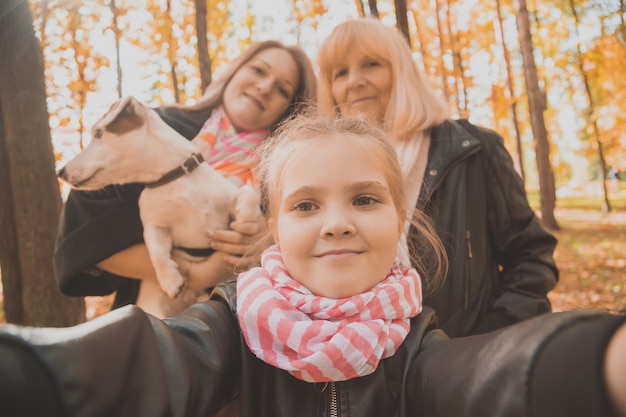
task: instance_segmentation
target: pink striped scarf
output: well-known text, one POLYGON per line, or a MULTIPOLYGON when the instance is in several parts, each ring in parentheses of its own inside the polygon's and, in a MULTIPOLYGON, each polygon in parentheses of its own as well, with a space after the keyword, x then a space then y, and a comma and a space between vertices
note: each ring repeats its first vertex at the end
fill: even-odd
POLYGON ((225 177, 231 179, 236 179, 235 184, 242 185, 249 182, 256 183, 257 181, 252 170, 253 166, 259 161, 260 157, 256 149, 260 146, 270 133, 262 129, 245 132, 237 132, 220 105, 214 110, 192 142, 203 156, 205 160, 225 177))
POLYGON ((314 295, 305 287, 290 277, 283 262, 280 250, 275 244, 263 253, 261 266, 240 275, 237 284, 239 322, 247 345, 258 358, 271 365, 287 371, 300 380, 311 382, 340 381, 367 375, 375 371, 380 360, 394 355, 410 331, 410 318, 421 313, 421 281, 417 271, 394 265, 385 279, 368 291, 348 298, 334 299, 314 295))

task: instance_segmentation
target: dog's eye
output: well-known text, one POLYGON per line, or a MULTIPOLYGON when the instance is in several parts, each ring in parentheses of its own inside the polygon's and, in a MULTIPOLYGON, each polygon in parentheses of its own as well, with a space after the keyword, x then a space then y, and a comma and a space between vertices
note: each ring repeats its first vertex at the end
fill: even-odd
POLYGON ((103 134, 103 129, 101 128, 97 128, 94 133, 94 137, 97 139, 101 138, 103 134))

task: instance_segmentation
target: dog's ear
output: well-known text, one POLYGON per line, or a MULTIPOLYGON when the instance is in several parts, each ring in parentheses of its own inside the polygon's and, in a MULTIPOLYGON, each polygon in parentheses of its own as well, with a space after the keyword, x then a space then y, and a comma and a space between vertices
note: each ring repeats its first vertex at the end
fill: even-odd
POLYGON ((94 137, 97 138, 101 136, 104 130, 111 132, 117 135, 121 135, 141 127, 145 122, 146 114, 146 110, 142 104, 132 96, 129 96, 113 104, 105 116, 98 122, 94 128, 94 137))

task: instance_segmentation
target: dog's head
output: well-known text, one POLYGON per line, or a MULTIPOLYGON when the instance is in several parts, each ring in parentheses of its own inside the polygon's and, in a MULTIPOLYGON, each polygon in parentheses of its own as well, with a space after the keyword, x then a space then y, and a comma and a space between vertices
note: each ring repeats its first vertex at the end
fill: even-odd
POLYGON ((112 184, 123 184, 133 182, 146 182, 154 179, 155 171, 154 162, 145 159, 150 157, 154 158, 155 146, 155 132, 161 132, 163 125, 167 126, 153 110, 147 107, 133 97, 129 96, 114 103, 107 112, 95 124, 92 128, 92 140, 85 149, 71 160, 62 168, 58 172, 59 177, 74 187, 79 189, 94 190, 112 184), (154 124, 159 124, 155 129, 154 124))

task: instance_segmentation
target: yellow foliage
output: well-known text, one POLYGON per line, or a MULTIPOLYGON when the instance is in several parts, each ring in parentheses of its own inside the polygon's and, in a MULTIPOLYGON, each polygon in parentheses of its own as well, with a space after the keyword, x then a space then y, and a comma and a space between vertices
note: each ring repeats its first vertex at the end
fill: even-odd
MULTIPOLYGON (((148 92, 152 104, 170 102, 175 95, 182 101, 192 100, 199 95, 199 75, 196 37, 194 0, 145 0, 140 9, 132 0, 116 0, 116 8, 111 10, 109 1, 93 0, 32 0, 31 5, 34 27, 43 49, 49 111, 55 127, 83 135, 83 122, 89 125, 89 110, 95 101, 111 96, 111 82, 103 85, 102 80, 116 78, 115 38, 128 48, 140 48, 148 57, 145 62, 135 62, 152 83, 148 92)), ((585 158, 592 164, 597 163, 597 145, 593 139, 595 121, 608 165, 626 168, 626 31, 619 23, 619 8, 605 2, 574 0, 579 24, 577 28, 569 0, 529 2, 532 35, 541 87, 546 90, 549 105, 544 114, 556 157, 554 167, 557 177, 568 178, 572 163, 567 158, 568 153, 585 158), (559 148, 566 138, 576 140, 578 145, 561 154, 559 148), (564 126, 561 118, 565 108, 572 112, 575 118, 564 126), (592 109, 585 88, 588 87, 593 103, 592 109)), ((458 104, 459 114, 468 111, 470 118, 502 133, 511 152, 515 151, 511 104, 516 103, 519 127, 527 154, 534 153, 523 68, 517 39, 514 2, 500 0, 505 36, 504 42, 510 61, 514 94, 508 94, 507 77, 500 35, 497 30, 494 0, 476 0, 470 3, 459 0, 411 0, 407 2, 411 38, 416 60, 439 91, 447 91, 449 102, 458 104)), ((250 0, 246 10, 233 17, 234 2, 230 0, 205 0, 209 55, 214 73, 254 40, 268 38, 260 31, 263 22, 253 13, 250 0)), ((287 35, 315 36, 335 0, 291 0, 289 22, 276 22, 275 29, 285 26, 287 35)), ((377 4, 382 21, 393 22, 393 0, 379 0, 377 4)), ((355 0, 340 0, 357 14, 355 0)))

